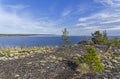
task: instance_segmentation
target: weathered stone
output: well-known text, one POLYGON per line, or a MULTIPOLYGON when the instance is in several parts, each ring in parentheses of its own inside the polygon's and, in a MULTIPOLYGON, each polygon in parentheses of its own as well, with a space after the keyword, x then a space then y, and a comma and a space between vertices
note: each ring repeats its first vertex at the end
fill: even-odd
POLYGON ((120 57, 115 57, 115 58, 119 63, 120 61, 120 57))
POLYGON ((107 61, 108 65, 112 65, 112 64, 109 60, 108 63, 107 61))
POLYGON ((19 74, 15 74, 15 78, 19 77, 20 75, 19 74))
POLYGON ((46 63, 48 61, 44 60, 39 61, 42 63, 46 63))
POLYGON ((112 58, 112 62, 115 63, 119 63, 117 60, 113 59, 112 58))
MULTIPOLYGON (((7 48, 7 53, 5 50, 4 57, 5 58, 2 58, 0 57, 2 60, 8 60, 6 61, 0 61, 0 71, 4 73, 2 75, 0 72, 0 78, 3 79, 14 79, 12 78, 18 79, 54 79, 90 79, 90 74, 84 74, 82 78, 82 76, 81 73, 76 71, 77 69, 78 68, 74 69, 76 66, 77 68, 76 64, 72 63, 67 63, 71 61, 73 62, 81 56, 86 52, 86 49, 84 47, 77 45, 78 46, 66 47, 68 46, 64 47, 56 48, 55 50, 50 53, 47 53, 53 48, 45 47, 37 47, 30 49, 32 48, 16 49, 12 49, 12 51, 22 51, 19 53, 15 53, 11 52, 9 53, 10 49, 9 48, 9 52, 7 48), (10 54, 13 54, 13 56, 11 55, 10 54), (82 50, 82 54, 81 52, 82 50), (16 78, 15 77, 16 74, 16 78), (26 74, 26 78, 25 76, 26 74), (24 57, 26 58, 23 58, 24 57), (56 77, 57 76, 59 77, 56 77)), ((105 69, 104 71, 99 73, 100 74, 95 74, 93 79, 119 79, 120 77, 120 64, 118 61, 119 59, 119 51, 117 55, 116 54, 110 55, 112 54, 106 55, 99 52, 102 51, 104 52, 103 48, 97 48, 99 54, 100 53, 102 56, 101 60, 105 65, 105 69), (118 63, 116 63, 116 59, 117 61, 118 63), (106 58, 103 57, 106 56, 106 58)))
POLYGON ((111 73, 111 71, 109 70, 105 70, 106 73, 111 73))
POLYGON ((50 58, 55 59, 53 60, 57 59, 56 56, 52 55, 50 55, 50 58))
POLYGON ((14 56, 15 59, 18 59, 18 56, 14 56))
POLYGON ((14 55, 15 54, 10 54, 10 57, 13 57, 14 55))
POLYGON ((57 60, 62 61, 64 59, 62 57, 58 57, 57 60))
POLYGON ((107 65, 108 68, 112 69, 115 68, 111 65, 107 65))
POLYGON ((101 53, 104 51, 100 50, 100 54, 101 53))
POLYGON ((29 65, 33 63, 31 62, 26 63, 29 65))
POLYGON ((5 57, 0 57, 0 60, 7 60, 9 58, 5 57))
POLYGON ((74 54, 76 55, 74 56, 81 57, 81 55, 79 54, 74 54))

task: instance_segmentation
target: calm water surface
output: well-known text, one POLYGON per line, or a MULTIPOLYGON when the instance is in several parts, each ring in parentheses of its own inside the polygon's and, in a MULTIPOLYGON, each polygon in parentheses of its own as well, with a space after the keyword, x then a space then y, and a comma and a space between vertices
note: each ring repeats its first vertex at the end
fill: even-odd
MULTIPOLYGON (((10 37, 4 36, 6 37, 0 37, 0 47, 3 47, 1 48, 6 47, 19 47, 24 46, 28 47, 41 46, 62 46, 63 45, 62 41, 61 36, 8 36, 10 37)), ((84 39, 84 36, 70 36, 71 44, 75 44, 84 39)), ((87 38, 92 38, 90 36, 87 38)), ((108 38, 112 38, 114 37, 110 37, 108 38)), ((118 38, 120 38, 119 36, 118 38)))
MULTIPOLYGON (((24 45, 28 47, 39 46, 62 46, 63 45, 62 42, 61 36, 13 36, 9 37, 0 37, 0 47, 19 47, 24 46, 24 45)), ((78 43, 79 41, 84 39, 84 36, 70 36, 71 43, 74 44, 78 43)))

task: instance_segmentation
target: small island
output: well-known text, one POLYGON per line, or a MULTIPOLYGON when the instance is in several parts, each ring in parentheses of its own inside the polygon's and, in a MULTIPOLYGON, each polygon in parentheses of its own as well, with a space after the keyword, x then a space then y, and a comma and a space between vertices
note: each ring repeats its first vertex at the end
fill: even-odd
POLYGON ((0 36, 39 36, 37 35, 42 36, 54 36, 56 34, 0 34, 0 36))

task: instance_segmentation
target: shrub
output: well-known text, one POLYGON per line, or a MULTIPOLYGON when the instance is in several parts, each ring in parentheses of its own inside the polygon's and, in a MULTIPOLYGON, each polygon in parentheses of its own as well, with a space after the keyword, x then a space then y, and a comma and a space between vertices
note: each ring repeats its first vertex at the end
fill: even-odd
POLYGON ((101 62, 99 56, 94 48, 95 47, 89 46, 87 50, 87 51, 83 57, 77 60, 76 59, 76 64, 81 65, 82 63, 86 63, 89 67, 90 71, 90 73, 103 71, 104 70, 104 66, 101 62))
POLYGON ((94 44, 107 44, 108 42, 107 32, 105 31, 102 32, 104 33, 100 33, 100 31, 95 31, 92 35, 93 39, 92 37, 92 42, 93 40, 94 44))
POLYGON ((102 40, 102 33, 101 35, 100 31, 94 31, 96 32, 92 33, 92 38, 93 36, 92 40, 94 43, 95 44, 101 44, 102 40))
POLYGON ((119 46, 120 44, 120 42, 118 38, 113 38, 112 40, 111 38, 108 42, 109 45, 114 46, 119 46))

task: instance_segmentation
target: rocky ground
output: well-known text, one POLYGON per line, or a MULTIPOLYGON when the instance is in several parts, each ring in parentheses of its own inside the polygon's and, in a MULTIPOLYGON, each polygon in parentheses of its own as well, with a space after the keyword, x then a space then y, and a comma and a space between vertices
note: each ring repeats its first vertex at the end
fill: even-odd
POLYGON ((86 47, 88 46, 82 45, 71 45, 73 46, 65 47, 43 47, 25 48, 12 48, 0 49, 0 79, 120 79, 120 48, 116 47, 112 47, 108 53, 104 53, 108 50, 108 46, 102 46, 96 45, 95 47, 101 59, 105 66, 105 70, 103 72, 95 73, 91 78, 91 75, 89 74, 85 74, 81 75, 81 73, 77 71, 77 65, 75 64, 75 60, 82 56, 86 51, 86 47))

